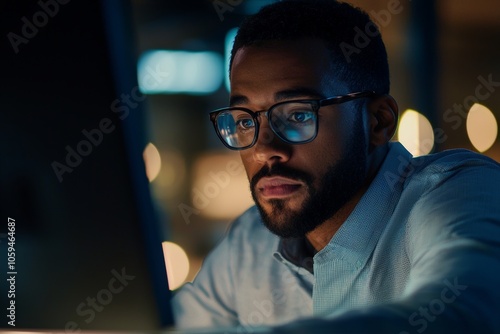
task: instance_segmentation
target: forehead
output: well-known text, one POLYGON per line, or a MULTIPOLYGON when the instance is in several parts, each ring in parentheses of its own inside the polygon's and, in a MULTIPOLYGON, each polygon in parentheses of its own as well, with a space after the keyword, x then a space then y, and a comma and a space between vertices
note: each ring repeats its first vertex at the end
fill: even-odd
POLYGON ((293 87, 308 87, 321 90, 326 90, 325 84, 331 82, 332 77, 330 73, 330 57, 328 49, 323 41, 315 39, 301 39, 292 41, 270 41, 257 45, 243 47, 238 50, 234 57, 231 72, 231 93, 238 93, 242 90, 253 90, 258 91, 287 89, 293 87))

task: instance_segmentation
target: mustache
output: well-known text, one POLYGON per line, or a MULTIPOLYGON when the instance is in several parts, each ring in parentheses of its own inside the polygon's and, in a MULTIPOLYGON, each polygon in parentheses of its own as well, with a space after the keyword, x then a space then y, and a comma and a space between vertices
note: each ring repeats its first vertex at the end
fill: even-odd
POLYGON ((255 189, 256 185, 260 179, 264 177, 268 177, 279 176, 288 178, 302 181, 309 185, 312 183, 312 177, 308 174, 302 171, 301 171, 279 164, 270 167, 266 165, 261 168, 251 179, 250 184, 251 192, 255 189))

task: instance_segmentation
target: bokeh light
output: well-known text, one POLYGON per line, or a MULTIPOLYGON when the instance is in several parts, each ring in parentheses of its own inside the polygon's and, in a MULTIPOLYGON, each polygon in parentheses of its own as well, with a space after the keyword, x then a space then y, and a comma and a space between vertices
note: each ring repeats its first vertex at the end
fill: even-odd
POLYGON ((196 161, 193 171, 193 176, 192 203, 202 216, 207 218, 226 221, 233 219, 254 204, 249 188, 249 182, 239 154, 231 152, 229 153, 216 153, 206 154, 202 156, 196 161))
POLYGON ((467 117, 466 126, 469 139, 478 152, 484 152, 490 148, 495 143, 498 132, 498 125, 495 117, 491 110, 482 104, 475 103, 470 109, 467 117))
POLYGON ((161 151, 162 161, 162 166, 161 171, 153 184, 158 187, 156 194, 159 197, 169 202, 167 203, 174 203, 170 201, 182 194, 186 186, 186 164, 185 159, 179 151, 167 149, 161 151))
POLYGON ((143 157, 145 164, 147 178, 151 182, 157 177, 161 169, 161 157, 157 149, 154 144, 150 143, 146 147, 143 152, 143 157))
POLYGON ((174 290, 180 287, 185 281, 189 271, 189 260, 185 251, 178 245, 172 242, 166 242, 168 241, 162 243, 163 252, 166 266, 167 276, 168 281, 170 290, 174 290))
POLYGON ((184 93, 199 95, 208 94, 217 90, 223 82, 223 63, 222 56, 218 53, 206 51, 200 52, 177 51, 163 50, 154 50, 143 53, 138 62, 138 75, 139 87, 142 93, 147 94, 184 93))
POLYGON ((428 154, 432 149, 434 145, 434 134, 432 126, 426 117, 420 113, 412 109, 408 109, 402 115, 398 130, 398 139, 412 155, 417 156, 428 154))

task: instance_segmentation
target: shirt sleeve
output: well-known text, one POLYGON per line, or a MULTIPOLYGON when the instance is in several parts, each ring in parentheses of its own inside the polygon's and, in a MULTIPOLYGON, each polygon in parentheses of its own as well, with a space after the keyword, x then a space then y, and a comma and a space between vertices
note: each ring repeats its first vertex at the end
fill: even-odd
POLYGON ((433 171, 437 173, 446 173, 434 178, 428 173, 430 187, 422 195, 413 208, 407 226, 406 249, 411 265, 411 269, 407 289, 401 297, 394 302, 348 311, 336 317, 306 320, 275 328, 276 333, 393 333, 398 334, 421 333, 500 333, 500 169, 496 163, 480 163, 472 161, 467 168, 455 168, 433 171))
POLYGON ((202 266, 193 283, 187 283, 173 296, 172 303, 176 327, 182 329, 206 327, 228 327, 238 325, 237 315, 234 309, 233 283, 231 275, 230 260, 230 238, 226 235, 224 238, 205 259, 202 266))

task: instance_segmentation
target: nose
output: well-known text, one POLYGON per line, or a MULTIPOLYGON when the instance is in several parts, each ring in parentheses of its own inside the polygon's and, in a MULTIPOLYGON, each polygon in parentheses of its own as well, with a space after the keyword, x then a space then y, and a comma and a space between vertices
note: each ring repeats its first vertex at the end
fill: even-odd
POLYGON ((282 141, 272 130, 269 125, 267 117, 260 117, 260 127, 258 137, 252 151, 253 158, 257 163, 271 165, 277 163, 282 163, 286 162, 290 159, 292 151, 291 145, 282 141))

